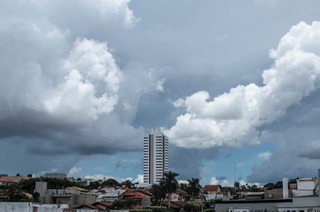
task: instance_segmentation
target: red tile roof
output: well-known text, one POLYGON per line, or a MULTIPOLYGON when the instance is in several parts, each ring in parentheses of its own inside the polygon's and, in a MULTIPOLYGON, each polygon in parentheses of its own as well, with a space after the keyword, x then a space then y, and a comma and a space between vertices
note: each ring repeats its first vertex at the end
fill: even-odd
POLYGON ((217 191, 219 187, 222 187, 219 185, 205 185, 203 189, 203 191, 217 191))
POLYGON ((106 206, 111 206, 112 204, 112 202, 97 202, 92 204, 93 205, 99 205, 100 204, 106 206))
POLYGON ((189 194, 188 193, 182 190, 178 189, 175 191, 175 193, 185 195, 189 194))
POLYGON ((13 183, 13 181, 3 178, 0 178, 0 181, 9 183, 13 183))
POLYGON ((147 198, 151 198, 152 196, 152 194, 149 195, 148 193, 144 194, 137 191, 136 192, 132 191, 129 191, 125 193, 124 196, 126 198, 131 198, 142 199, 143 197, 147 198))

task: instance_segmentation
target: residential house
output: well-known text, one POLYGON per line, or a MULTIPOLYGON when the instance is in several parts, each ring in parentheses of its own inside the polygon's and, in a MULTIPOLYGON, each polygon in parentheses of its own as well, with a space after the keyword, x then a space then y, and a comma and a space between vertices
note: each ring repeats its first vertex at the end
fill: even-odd
POLYGON ((103 202, 101 201, 108 202, 112 202, 116 200, 120 200, 123 199, 123 195, 127 192, 127 190, 119 189, 117 189, 101 195, 97 197, 97 202, 103 202))
POLYGON ((190 197, 189 197, 187 192, 183 191, 184 190, 177 189, 176 191, 171 194, 171 201, 185 201, 190 200, 190 197))
POLYGON ((6 185, 8 185, 14 183, 13 181, 3 178, 0 178, 0 187, 6 185))
POLYGON ((26 180, 30 179, 30 177, 18 176, 3 176, 0 178, 6 179, 12 181, 16 183, 20 182, 22 180, 26 180))
POLYGON ((206 197, 203 195, 199 195, 195 197, 195 204, 200 204, 205 201, 206 201, 206 197))
POLYGON ((129 191, 124 194, 124 199, 135 199, 137 201, 137 205, 142 206, 147 206, 151 205, 152 201, 152 194, 148 192, 145 190, 138 190, 132 189, 134 190, 127 190, 129 191))
POLYGON ((85 192, 87 190, 82 190, 81 188, 75 189, 74 187, 70 187, 67 189, 47 189, 47 182, 36 182, 35 191, 39 193, 40 195, 39 200, 40 204, 65 204, 76 205, 87 204, 91 204, 95 202, 97 197, 96 195, 85 192))
POLYGON ((293 197, 305 196, 312 195, 315 193, 315 190, 317 186, 318 182, 318 178, 314 178, 316 177, 312 178, 305 178, 297 179, 297 189, 292 190, 292 193, 293 197))
POLYGON ((223 197, 222 188, 220 185, 205 185, 203 189, 204 196, 205 196, 207 200, 216 199, 221 199, 222 201, 223 197))
POLYGON ((91 205, 96 206, 102 209, 102 210, 106 210, 114 203, 110 202, 98 202, 94 203, 91 205))

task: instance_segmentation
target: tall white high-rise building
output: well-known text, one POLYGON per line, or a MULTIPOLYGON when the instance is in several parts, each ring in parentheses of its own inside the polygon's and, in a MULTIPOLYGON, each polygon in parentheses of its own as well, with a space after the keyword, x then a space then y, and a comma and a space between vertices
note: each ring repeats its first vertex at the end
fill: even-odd
POLYGON ((159 128, 153 128, 150 135, 144 135, 144 139, 143 171, 144 175, 144 183, 153 184, 158 183, 161 178, 162 178, 164 173, 168 171, 168 137, 163 134, 159 128))

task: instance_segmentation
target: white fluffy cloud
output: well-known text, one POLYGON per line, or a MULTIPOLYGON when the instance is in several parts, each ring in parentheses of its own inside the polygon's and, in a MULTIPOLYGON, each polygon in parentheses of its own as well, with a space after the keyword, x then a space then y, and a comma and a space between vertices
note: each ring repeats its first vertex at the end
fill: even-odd
POLYGON ((271 154, 268 150, 267 152, 259 153, 258 157, 263 159, 266 160, 270 158, 271 154))
POLYGON ((68 176, 76 178, 80 176, 80 171, 81 173, 82 169, 81 167, 77 168, 78 167, 73 167, 69 170, 68 175, 68 176))
POLYGON ((292 27, 288 33, 282 38, 277 49, 270 50, 270 56, 275 59, 275 64, 269 69, 264 71, 262 75, 264 86, 259 86, 254 84, 250 84, 246 86, 240 85, 231 89, 229 93, 225 93, 217 97, 210 101, 209 93, 205 91, 200 91, 190 96, 185 99, 186 114, 179 116, 174 126, 165 132, 170 138, 172 142, 179 146, 189 148, 206 148, 216 146, 240 147, 245 144, 252 145, 260 143, 259 139, 260 133, 257 128, 266 124, 270 124, 286 114, 287 108, 297 103, 319 87, 320 69, 320 22, 314 22, 310 25, 302 22, 297 25, 292 27))
POLYGON ((210 183, 210 185, 215 185, 219 183, 219 180, 216 179, 216 177, 212 177, 210 183))

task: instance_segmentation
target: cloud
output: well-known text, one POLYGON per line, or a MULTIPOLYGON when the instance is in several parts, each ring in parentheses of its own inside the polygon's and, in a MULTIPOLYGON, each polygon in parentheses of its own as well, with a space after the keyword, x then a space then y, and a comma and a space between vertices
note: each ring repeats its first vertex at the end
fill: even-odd
POLYGON ((183 106, 184 102, 184 100, 180 98, 174 102, 173 101, 173 105, 176 107, 180 107, 183 106))
POLYGON ((143 175, 141 174, 139 174, 137 178, 133 181, 133 182, 137 183, 136 182, 140 184, 144 183, 143 182, 143 175))
POLYGON ((266 160, 270 158, 271 154, 268 150, 267 152, 261 153, 259 153, 258 157, 263 159, 266 160))
POLYGON ((81 173, 82 169, 81 167, 77 168, 78 167, 73 167, 69 170, 68 175, 68 176, 72 177, 77 178, 80 176, 80 171, 81 173))
MULTIPOLYGON (((288 129, 282 130, 280 136, 285 138, 284 142, 280 148, 279 148, 271 155, 269 160, 265 160, 261 165, 253 167, 251 173, 247 178, 247 182, 254 183, 256 182, 261 183, 265 183, 281 181, 283 177, 291 179, 298 177, 313 177, 317 175, 317 171, 319 167, 319 159, 314 157, 310 150, 314 144, 316 152, 317 145, 314 139, 318 139, 318 132, 319 124, 312 126, 298 127, 300 128, 293 127, 288 129)), ((278 139, 276 134, 271 138, 276 140, 278 139)), ((280 122, 279 125, 284 124, 280 122)), ((287 120, 289 122, 293 120, 287 120)))
POLYGON ((217 176, 216 179, 220 181, 225 180, 228 178, 225 176, 217 176))
POLYGON ((210 183, 210 185, 215 185, 219 183, 219 180, 216 179, 216 177, 212 177, 210 183))
POLYGON ((302 22, 297 25, 292 27, 288 33, 282 38, 277 49, 270 50, 270 56, 276 60, 271 68, 263 72, 262 76, 264 86, 259 86, 253 83, 246 86, 240 85, 217 97, 210 101, 210 94, 206 91, 200 91, 188 96, 185 100, 186 113, 178 117, 174 126, 164 132, 166 133, 176 145, 188 148, 206 148, 218 146, 223 146, 231 148, 238 148, 244 145, 256 145, 260 144, 260 133, 258 128, 264 125, 272 123, 284 116, 289 107, 296 104, 316 90, 319 85, 320 70, 319 45, 320 22, 314 22, 310 25, 302 22))
POLYGON ((223 182, 221 186, 226 187, 233 187, 233 184, 230 184, 227 180, 223 180, 223 182))
MULTIPOLYGON (((128 6, 128 1, 94 1, 89 4, 85 1, 71 1, 67 3, 62 1, 15 1, 1 1, 0 30, 0 55, 3 59, 0 62, 0 141, 7 144, 8 150, 10 145, 21 144, 20 154, 43 155, 48 156, 60 155, 63 161, 71 155, 78 160, 92 154, 112 154, 118 151, 136 151, 142 149, 137 141, 141 139, 144 130, 140 127, 135 128, 131 125, 132 117, 135 113, 139 98, 132 100, 121 94, 130 94, 122 84, 127 80, 117 64, 114 56, 105 39, 113 40, 111 33, 103 34, 107 32, 116 32, 119 36, 134 26, 137 20, 128 6), (12 139, 15 143, 6 143, 12 139), (128 107, 124 107, 124 101, 128 107)), ((51 166, 67 172, 75 165, 74 159, 67 163, 59 163, 56 158, 56 165, 51 166)), ((33 172, 38 173, 40 169, 33 172)))

